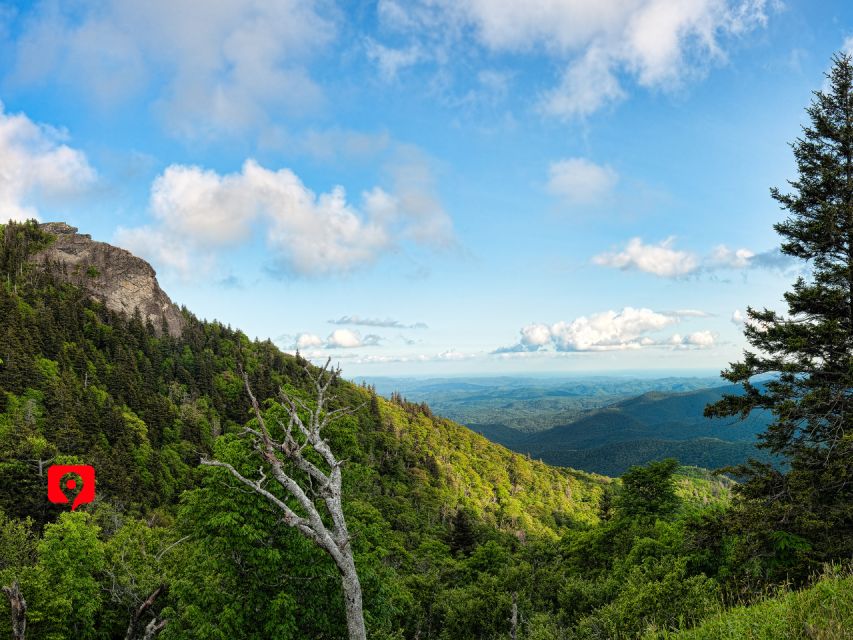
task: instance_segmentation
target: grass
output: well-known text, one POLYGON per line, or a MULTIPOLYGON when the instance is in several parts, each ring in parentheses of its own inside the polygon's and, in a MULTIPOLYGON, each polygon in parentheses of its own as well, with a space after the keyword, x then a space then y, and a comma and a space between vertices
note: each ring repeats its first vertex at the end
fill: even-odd
POLYGON ((679 632, 661 632, 645 637, 663 640, 853 640, 853 566, 843 567, 834 566, 828 568, 821 579, 812 586, 801 591, 792 591, 750 606, 739 606, 720 612, 693 629, 679 632))

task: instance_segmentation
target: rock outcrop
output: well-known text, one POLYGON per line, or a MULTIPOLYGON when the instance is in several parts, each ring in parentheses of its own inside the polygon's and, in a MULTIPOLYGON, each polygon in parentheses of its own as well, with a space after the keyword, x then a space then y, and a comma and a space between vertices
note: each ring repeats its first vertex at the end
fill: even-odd
POLYGON ((165 323, 169 334, 175 337, 181 335, 184 325, 184 319, 180 310, 159 286, 154 269, 144 260, 123 249, 101 242, 93 241, 90 235, 77 233, 78 229, 62 222, 51 222, 39 225, 42 230, 54 236, 56 240, 47 248, 32 256, 31 260, 36 263, 49 265, 58 277, 82 288, 93 298, 103 303, 108 309, 129 315, 138 310, 143 320, 150 320, 156 331, 160 334, 165 323))

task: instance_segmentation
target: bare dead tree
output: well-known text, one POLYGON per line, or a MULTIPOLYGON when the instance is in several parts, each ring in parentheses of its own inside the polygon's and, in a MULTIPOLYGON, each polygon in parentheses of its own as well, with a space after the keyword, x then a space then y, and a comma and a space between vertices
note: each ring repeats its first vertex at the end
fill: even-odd
POLYGON ((246 427, 244 434, 251 438, 252 445, 261 462, 257 479, 248 479, 228 463, 203 458, 201 464, 225 468, 240 482, 265 499, 281 512, 284 523, 312 541, 332 558, 340 573, 350 640, 366 640, 361 588, 354 561, 350 538, 342 509, 342 460, 337 459, 321 432, 332 420, 355 412, 352 408, 327 409, 328 404, 335 400, 328 392, 340 375, 340 368, 329 369, 330 360, 314 375, 306 364, 305 369, 314 385, 316 405, 311 407, 300 399, 280 390, 280 399, 288 418, 287 423, 279 423, 282 435, 274 438, 267 426, 257 400, 251 390, 247 375, 243 373, 244 383, 257 420, 257 428, 246 427), (298 504, 300 514, 270 490, 265 467, 269 470, 275 483, 298 504), (303 485, 290 474, 288 464, 302 473, 303 485), (306 453, 314 451, 323 462, 319 465, 309 460, 306 453), (320 508, 325 510, 329 525, 323 519, 320 508), (304 421, 299 412, 309 417, 304 421))
POLYGON ((149 595, 135 611, 131 617, 128 628, 126 633, 125 640, 136 640, 141 629, 143 631, 142 640, 150 640, 156 637, 167 625, 168 621, 156 614, 143 629, 141 625, 143 618, 152 608, 159 597, 166 589, 165 585, 160 585, 153 591, 149 595))
POLYGON ((20 590, 19 583, 15 579, 11 587, 3 586, 2 590, 9 600, 11 607, 11 623, 13 640, 24 640, 25 636, 27 621, 26 615, 27 609, 27 604, 20 590))

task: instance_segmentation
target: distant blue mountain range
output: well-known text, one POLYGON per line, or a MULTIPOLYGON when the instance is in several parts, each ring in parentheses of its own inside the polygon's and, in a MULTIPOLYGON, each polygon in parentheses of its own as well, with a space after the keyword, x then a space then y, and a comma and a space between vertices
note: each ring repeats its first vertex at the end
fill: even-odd
POLYGON ((772 460, 766 452, 755 447, 756 437, 771 421, 766 412, 755 412, 746 419, 708 419, 703 416, 704 407, 727 394, 741 394, 740 386, 719 384, 719 378, 667 378, 658 380, 614 377, 595 377, 579 379, 501 378, 418 380, 367 379, 381 393, 400 392, 412 401, 427 402, 436 412, 461 422, 495 442, 549 463, 610 475, 620 475, 631 466, 673 456, 683 464, 714 469, 741 463, 752 457, 763 460, 772 460))

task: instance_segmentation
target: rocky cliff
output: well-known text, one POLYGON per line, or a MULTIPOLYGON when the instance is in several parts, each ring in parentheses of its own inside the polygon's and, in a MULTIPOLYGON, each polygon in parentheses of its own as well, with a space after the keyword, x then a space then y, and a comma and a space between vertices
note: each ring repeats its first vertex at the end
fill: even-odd
POLYGON ((159 286, 154 269, 145 261, 120 248, 101 242, 93 241, 90 235, 77 233, 78 229, 61 222, 40 224, 40 228, 57 238, 52 244, 32 257, 32 262, 59 267, 52 269, 58 276, 68 282, 81 287, 93 298, 101 302, 111 310, 131 315, 138 309, 144 321, 150 320, 159 334, 165 322, 169 334, 176 337, 182 333, 184 321, 181 311, 159 286))

